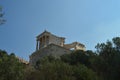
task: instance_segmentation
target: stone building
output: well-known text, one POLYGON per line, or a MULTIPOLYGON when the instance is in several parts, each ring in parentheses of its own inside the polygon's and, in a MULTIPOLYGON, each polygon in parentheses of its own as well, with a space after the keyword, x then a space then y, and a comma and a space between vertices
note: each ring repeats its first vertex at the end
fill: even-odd
POLYGON ((71 53, 71 51, 67 49, 60 46, 53 44, 52 44, 48 45, 48 46, 43 48, 39 50, 34 52, 30 57, 30 64, 35 65, 36 61, 37 61, 43 57, 51 55, 55 57, 55 58, 59 58, 61 55, 71 53))
POLYGON ((38 50, 47 46, 52 43, 63 47, 64 46, 65 38, 63 37, 59 37, 55 35, 54 35, 49 32, 45 30, 43 33, 37 36, 37 41, 36 50, 38 50))
POLYGON ((85 46, 82 44, 78 42, 74 42, 70 44, 64 44, 64 46, 66 49, 75 50, 81 50, 85 51, 85 46))
POLYGON ((37 41, 36 47, 36 51, 31 54, 30 57, 30 63, 31 65, 35 65, 36 61, 46 56, 52 55, 53 56, 57 58, 58 58, 62 55, 64 54, 68 54, 72 52, 72 50, 85 50, 85 46, 82 44, 78 42, 74 42, 70 44, 65 44, 65 38, 63 37, 59 37, 53 34, 52 34, 49 32, 45 30, 45 31, 36 37, 36 43, 37 41))

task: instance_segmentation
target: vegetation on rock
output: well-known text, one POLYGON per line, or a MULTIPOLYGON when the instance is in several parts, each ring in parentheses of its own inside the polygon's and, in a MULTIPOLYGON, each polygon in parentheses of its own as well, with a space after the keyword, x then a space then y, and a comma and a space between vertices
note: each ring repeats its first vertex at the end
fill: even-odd
POLYGON ((2 50, 0 50, 0 80, 119 80, 120 78, 119 73, 120 75, 120 37, 116 37, 111 40, 113 41, 108 41, 105 43, 98 43, 96 46, 96 52, 90 51, 92 50, 84 51, 75 51, 70 54, 66 54, 61 56, 60 59, 57 59, 51 56, 49 56, 45 57, 38 61, 37 61, 35 66, 31 66, 22 64, 15 56, 14 54, 10 54, 10 55, 6 52, 2 50))

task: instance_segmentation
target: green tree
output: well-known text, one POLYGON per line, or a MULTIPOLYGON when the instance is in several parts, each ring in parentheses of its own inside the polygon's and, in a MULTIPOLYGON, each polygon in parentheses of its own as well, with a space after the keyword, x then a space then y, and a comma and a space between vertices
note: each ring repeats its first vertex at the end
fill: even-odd
POLYGON ((113 43, 114 43, 115 49, 119 50, 120 52, 120 37, 116 37, 112 39, 113 43))
MULTIPOLYGON (((31 73, 31 75, 30 79, 27 80, 98 80, 97 77, 96 73, 91 69, 88 68, 82 64, 79 63, 75 64, 70 64, 70 62, 65 62, 59 59, 57 59, 51 56, 46 57, 43 58, 39 61, 38 61, 36 65, 38 66, 34 68, 36 68, 36 70, 35 71, 31 73)), ((68 58, 66 55, 65 56, 68 58)))
POLYGON ((73 73, 72 66, 68 65, 70 64, 65 63, 58 59, 53 58, 55 57, 49 56, 47 57, 45 57, 38 62, 37 61, 37 66, 36 71, 32 72, 31 75, 32 76, 29 80, 33 79, 34 80, 75 80, 75 76, 74 78, 73 73))
POLYGON ((17 59, 13 53, 9 55, 8 54, 7 52, 0 50, 0 80, 21 80, 22 79, 23 80, 24 71, 24 67, 22 63, 20 63, 18 59, 17 59))
POLYGON ((2 6, 0 6, 0 25, 5 23, 7 21, 3 18, 4 14, 2 8, 2 6))
POLYGON ((68 63, 72 65, 83 64, 88 67, 90 66, 90 58, 94 56, 95 54, 91 51, 85 51, 77 50, 79 51, 74 51, 74 52, 70 54, 66 54, 61 56, 61 60, 68 63))
POLYGON ((81 64, 77 64, 79 65, 76 65, 73 67, 74 73, 75 78, 76 76, 76 80, 98 80, 98 78, 95 72, 92 71, 92 69, 89 69, 85 66, 81 64))
POLYGON ((97 70, 98 73, 101 72, 100 74, 103 78, 103 80, 119 80, 120 76, 119 78, 120 70, 119 71, 120 66, 119 63, 120 65, 120 37, 116 37, 111 40, 113 41, 108 41, 105 43, 97 44, 96 48, 97 50, 98 55, 99 53, 99 61, 97 61, 104 64, 99 64, 99 66, 96 66, 96 67, 98 71, 97 70))

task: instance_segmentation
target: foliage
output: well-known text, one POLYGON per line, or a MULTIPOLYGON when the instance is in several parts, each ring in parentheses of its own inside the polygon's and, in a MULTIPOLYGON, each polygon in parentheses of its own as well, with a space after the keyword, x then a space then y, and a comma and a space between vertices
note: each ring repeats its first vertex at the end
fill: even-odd
MULTIPOLYGON (((72 65, 63 61, 59 59, 57 59, 51 56, 47 56, 49 57, 45 57, 38 61, 35 67, 37 69, 33 72, 32 72, 30 76, 31 76, 31 78, 27 80, 97 80, 97 76, 96 76, 95 72, 94 72, 90 69, 89 69, 85 66, 81 64, 72 65)), ((77 56, 75 55, 71 54, 74 56, 77 56)))
POLYGON ((120 70, 119 71, 120 67, 120 64, 119 66, 120 62, 120 37, 116 37, 111 40, 113 41, 108 41, 105 43, 97 44, 96 48, 97 50, 98 55, 99 53, 99 61, 96 61, 102 63, 100 64, 96 67, 96 71, 100 74, 99 75, 103 77, 103 80, 119 80, 120 76, 119 78, 120 70))
POLYGON ((75 65, 79 63, 86 63, 87 65, 88 56, 85 55, 87 54, 83 54, 86 52, 82 51, 76 51, 70 54, 66 54, 61 56, 61 60, 63 60, 63 61, 68 63, 72 65, 75 65))
POLYGON ((8 55, 6 51, 4 51, 0 50, 0 80, 19 80, 23 79, 23 66, 15 56, 13 53, 9 55, 8 55))
POLYGON ((92 71, 92 70, 81 64, 77 65, 73 67, 74 75, 76 79, 77 80, 98 80, 98 78, 95 72, 92 71))
POLYGON ((70 65, 63 62, 50 56, 49 56, 47 57, 46 57, 40 60, 39 62, 40 64, 37 63, 37 67, 35 71, 31 73, 31 76, 29 80, 75 80, 75 77, 73 75, 72 66, 70 66, 70 65))
POLYGON ((36 63, 35 68, 34 70, 28 72, 31 74, 27 75, 30 77, 26 79, 29 80, 119 80, 120 68, 120 37, 116 37, 111 40, 113 41, 109 41, 109 40, 105 43, 98 43, 96 47, 96 52, 90 51, 92 50, 84 51, 75 51, 70 54, 68 54, 62 55, 60 59, 57 59, 51 56, 50 56, 43 58, 36 63))
POLYGON ((0 6, 0 25, 5 23, 7 21, 3 18, 4 16, 4 12, 3 14, 2 6, 0 6))
POLYGON ((0 50, 0 80, 119 80, 120 78, 119 73, 120 75, 120 37, 116 37, 111 40, 110 42, 109 40, 105 43, 98 43, 96 46, 96 52, 90 51, 92 50, 84 51, 74 51, 70 54, 65 54, 60 57, 60 59, 55 58, 52 56, 48 56, 41 59, 37 61, 35 66, 26 66, 19 62, 19 60, 15 57, 14 53, 9 54, 8 55, 6 51, 0 50))

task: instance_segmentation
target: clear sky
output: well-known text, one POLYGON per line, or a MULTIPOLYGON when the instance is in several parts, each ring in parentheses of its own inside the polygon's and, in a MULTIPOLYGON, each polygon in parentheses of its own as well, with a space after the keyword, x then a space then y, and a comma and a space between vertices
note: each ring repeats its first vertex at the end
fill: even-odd
POLYGON ((18 56, 27 60, 29 59, 29 55, 33 52, 35 51, 36 45, 36 36, 45 30, 45 29, 54 34, 59 36, 66 37, 66 43, 70 43, 74 41, 77 41, 82 43, 86 45, 86 48, 91 50, 95 50, 94 46, 98 43, 104 42, 109 39, 110 40, 114 37, 120 36, 120 0, 0 0, 0 5, 4 6, 3 7, 3 11, 5 12, 5 16, 4 16, 7 21, 5 24, 0 26, 0 49, 5 50, 10 53, 14 53, 18 56))

